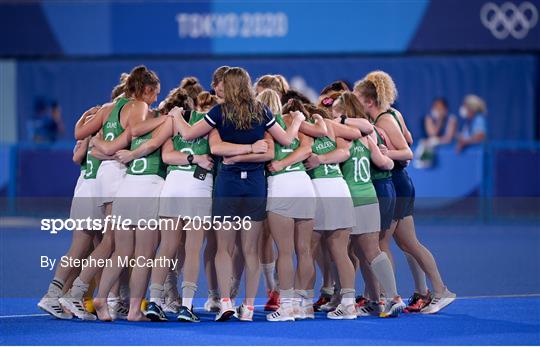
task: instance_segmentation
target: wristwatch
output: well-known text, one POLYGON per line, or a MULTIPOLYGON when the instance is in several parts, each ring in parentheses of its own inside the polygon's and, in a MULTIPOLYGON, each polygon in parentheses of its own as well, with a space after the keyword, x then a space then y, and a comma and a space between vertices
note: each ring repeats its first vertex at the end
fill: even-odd
POLYGON ((347 116, 345 115, 341 115, 341 119, 340 123, 343 124, 345 124, 345 122, 347 118, 347 116))
POLYGON ((193 154, 189 154, 187 157, 187 159, 190 165, 193 165, 194 156, 193 154))

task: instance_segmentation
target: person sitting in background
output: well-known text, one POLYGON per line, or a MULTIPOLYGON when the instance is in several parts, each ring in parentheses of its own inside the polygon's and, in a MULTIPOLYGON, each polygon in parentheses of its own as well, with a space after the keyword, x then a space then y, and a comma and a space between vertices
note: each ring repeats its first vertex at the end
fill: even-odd
POLYGON ((426 115, 424 119, 424 124, 426 139, 435 146, 441 144, 447 144, 453 141, 457 128, 457 117, 454 115, 449 113, 448 105, 446 99, 439 97, 433 101, 430 114, 426 115))
POLYGON ((459 113, 463 120, 460 130, 457 136, 456 152, 459 153, 463 151, 466 147, 483 143, 486 139, 487 131, 485 115, 487 111, 486 105, 483 99, 475 95, 471 94, 465 97, 459 111, 459 113))
POLYGON ((457 126, 457 118, 454 114, 449 114, 448 104, 445 98, 439 97, 432 102, 431 110, 429 114, 424 117, 424 136, 416 150, 414 166, 417 168, 427 168, 433 166, 435 158, 435 148, 439 145, 448 144, 452 142, 456 134, 457 126))
MULTIPOLYGON (((51 143, 55 142, 61 129, 63 129, 63 125, 57 122, 57 118, 53 112, 49 103, 44 98, 39 98, 35 100, 34 109, 34 115, 28 125, 29 139, 36 143, 51 143)), ((57 108, 58 104, 54 104, 55 108, 57 108)))

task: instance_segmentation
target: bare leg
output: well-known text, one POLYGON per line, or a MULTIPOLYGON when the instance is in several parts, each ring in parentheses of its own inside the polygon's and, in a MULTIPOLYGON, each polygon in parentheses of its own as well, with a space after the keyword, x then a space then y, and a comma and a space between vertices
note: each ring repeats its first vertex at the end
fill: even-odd
POLYGON ((354 279, 355 281, 355 273, 354 268, 347 251, 349 241, 350 229, 339 229, 339 230, 332 231, 327 240, 331 256, 338 270, 340 283, 342 288, 353 289, 355 288, 354 279))
POLYGON ((216 237, 214 229, 206 231, 206 245, 204 251, 204 257, 205 271, 208 287, 209 292, 216 291, 218 290, 217 277, 215 265, 215 260, 217 249, 217 242, 216 237))
POLYGON ((278 252, 277 263, 279 286, 280 290, 289 290, 293 288, 294 282, 293 256, 294 242, 294 220, 291 218, 285 217, 269 211, 268 216, 268 222, 272 236, 277 245, 278 252))
MULTIPOLYGON (((141 313, 141 303, 146 293, 150 271, 149 267, 143 265, 142 267, 136 266, 133 268, 130 280, 130 290, 131 294, 129 311, 127 319, 130 321, 150 321, 141 313)), ((159 237, 159 231, 143 230, 138 229, 135 234, 135 245, 134 258, 142 257, 145 260, 150 259, 154 259, 159 237)))
MULTIPOLYGON (((135 236, 135 231, 127 229, 129 230, 120 230, 115 233, 115 240, 116 248, 110 258, 112 263, 110 267, 104 268, 102 274, 97 295, 94 301, 94 305, 97 315, 100 320, 108 321, 112 320, 109 314, 106 300, 110 290, 118 279, 123 269, 119 263, 119 259, 123 259, 126 257, 130 257, 133 255, 135 236)), ((107 239, 106 235, 101 244, 107 239)))
POLYGON ((204 238, 204 229, 200 228, 201 229, 193 229, 185 230, 186 235, 185 250, 185 257, 182 287, 182 306, 191 308, 193 299, 197 288, 200 264, 200 254, 204 238))
POLYGON ((301 220, 296 220, 295 225, 294 240, 295 250, 297 257, 297 269, 294 284, 294 289, 303 290, 309 289, 309 283, 314 273, 313 258, 311 252, 311 238, 313 233, 314 219, 303 219, 301 220))
POLYGON ((434 258, 430 251, 418 241, 415 230, 413 216, 409 216, 399 221, 394 237, 399 247, 405 252, 409 253, 415 258, 430 280, 434 288, 435 295, 439 295, 443 294, 446 288, 443 282, 439 272, 434 258))
POLYGON ((390 244, 391 241, 397 226, 397 222, 396 221, 392 221, 390 228, 390 229, 383 232, 379 233, 379 242, 380 250, 386 253, 391 262, 394 269, 395 271, 395 265, 392 252, 391 253, 390 244))
POLYGON ((243 255, 245 260, 246 281, 245 304, 253 307, 255 298, 256 297, 259 283, 260 273, 260 263, 257 244, 258 246, 259 239, 263 226, 261 222, 252 221, 250 230, 241 230, 241 238, 243 255))
POLYGON ((244 256, 242 249, 242 240, 241 233, 236 233, 235 246, 232 259, 233 263, 233 271, 231 279, 231 298, 236 298, 238 294, 240 282, 242 277, 245 265, 245 261, 244 256))
POLYGON ((221 299, 230 298, 231 284, 230 282, 233 270, 232 259, 235 245, 236 235, 236 230, 230 230, 222 229, 220 230, 216 230, 217 248, 215 263, 219 290, 221 299))
MULTIPOLYGON (((161 230, 161 239, 158 251, 155 258, 163 258, 172 260, 177 257, 177 253, 180 243, 182 226, 180 225, 179 229, 175 231, 169 223, 162 223, 162 226, 168 228, 161 230)), ((150 296, 151 300, 156 300, 159 305, 163 304, 162 300, 164 295, 164 290, 163 288, 168 272, 172 270, 169 267, 161 266, 152 268, 151 275, 151 291, 150 296)))
POLYGON ((359 265, 365 285, 365 292, 367 298, 373 301, 379 301, 380 297, 380 287, 377 279, 373 273, 366 258, 361 249, 358 243, 360 242, 357 235, 354 235, 352 240, 354 250, 357 257, 359 261, 359 265))

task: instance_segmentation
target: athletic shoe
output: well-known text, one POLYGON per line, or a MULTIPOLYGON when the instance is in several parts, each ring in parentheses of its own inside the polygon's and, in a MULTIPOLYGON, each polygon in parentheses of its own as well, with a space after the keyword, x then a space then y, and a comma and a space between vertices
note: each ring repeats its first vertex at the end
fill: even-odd
POLYGON ((406 306, 402 300, 400 296, 398 296, 387 302, 383 311, 379 315, 379 317, 384 318, 394 318, 398 316, 404 310, 406 306))
POLYGON ((200 318, 193 312, 193 306, 191 309, 185 306, 181 306, 179 309, 179 313, 177 317, 177 320, 181 322, 185 322, 198 323, 200 322, 200 318))
POLYGON ((367 304, 368 302, 368 301, 365 297, 361 296, 357 296, 355 300, 356 304, 356 308, 361 307, 367 304))
POLYGON ((70 296, 64 296, 58 299, 60 304, 78 318, 82 320, 95 320, 97 319, 96 315, 90 314, 92 313, 87 312, 81 299, 74 298, 70 296))
POLYGON ((330 312, 335 310, 341 302, 341 296, 337 294, 334 294, 329 302, 321 306, 320 305, 320 310, 326 312, 330 312))
POLYGON ((321 295, 317 301, 313 304, 314 311, 317 312, 321 311, 320 307, 326 304, 331 301, 331 296, 325 294, 321 294, 321 295))
POLYGON ((368 301, 366 304, 360 307, 356 306, 357 317, 358 316, 362 316, 360 317, 369 316, 379 316, 380 313, 383 312, 384 308, 384 304, 381 302, 368 301))
POLYGON ((169 298, 167 298, 165 299, 165 303, 163 306, 163 311, 166 313, 178 314, 179 312, 180 307, 182 306, 179 301, 179 299, 173 300, 169 298))
POLYGON ((301 301, 293 300, 292 305, 293 311, 293 315, 296 321, 298 318, 299 320, 307 318, 305 317, 305 313, 302 306, 301 305, 301 301))
POLYGON ((126 307, 123 302, 119 299, 115 300, 115 299, 112 300, 108 299, 107 302, 108 306, 109 314, 113 320, 127 320, 127 316, 129 311, 129 307, 126 307))
POLYGON ((415 313, 419 312, 424 308, 428 306, 431 300, 431 296, 429 292, 425 295, 422 295, 418 293, 415 292, 412 297, 410 297, 408 304, 408 305, 405 310, 405 312, 411 313, 415 313))
POLYGON ((443 295, 439 297, 435 296, 432 299, 428 306, 422 309, 420 312, 424 314, 432 314, 436 313, 452 303, 456 298, 456 294, 451 292, 447 289, 445 289, 445 291, 443 295))
MULTIPOLYGON (((301 316, 303 317, 299 319, 315 319, 314 309, 312 304, 310 303, 306 305, 301 305, 300 308, 302 311, 301 316)), ((295 317, 296 319, 296 314, 295 317)))
POLYGON ((346 319, 350 320, 352 319, 356 319, 357 317, 355 306, 354 304, 348 305, 346 306, 340 303, 335 310, 332 311, 327 313, 327 318, 337 320, 342 320, 346 319))
POLYGON ((220 310, 218 314, 216 316, 215 321, 226 321, 230 319, 235 313, 235 310, 233 306, 230 298, 228 298, 220 300, 220 310))
POLYGON ((281 307, 277 310, 267 315, 267 321, 273 322, 294 321, 295 319, 293 309, 292 307, 288 308, 284 308, 283 306, 279 306, 281 307))
POLYGON ((61 319, 68 320, 73 318, 73 315, 69 312, 64 311, 64 310, 60 304, 58 298, 53 298, 44 296, 37 305, 39 308, 56 318, 61 319))
POLYGON ((241 321, 253 321, 254 307, 243 304, 239 306, 238 306, 234 315, 235 317, 241 321))
POLYGON ((168 320, 163 310, 160 305, 154 302, 149 302, 147 306, 146 312, 145 310, 144 312, 145 316, 152 321, 155 322, 167 321, 168 320))
POLYGON ((208 297, 207 301, 205 302, 204 307, 205 311, 210 312, 219 312, 220 310, 220 303, 219 298, 212 297, 208 297))
POLYGON ((268 294, 268 300, 264 308, 265 311, 276 311, 279 307, 279 291, 269 291, 268 294))

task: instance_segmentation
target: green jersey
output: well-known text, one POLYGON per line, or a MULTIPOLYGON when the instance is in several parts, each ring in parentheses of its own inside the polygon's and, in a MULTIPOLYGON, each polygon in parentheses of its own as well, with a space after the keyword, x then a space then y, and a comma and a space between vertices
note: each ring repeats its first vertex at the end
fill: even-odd
POLYGON ((117 100, 114 107, 106 121, 103 125, 102 129, 103 135, 103 139, 106 141, 112 141, 120 136, 125 130, 122 126, 120 120, 120 112, 123 106, 131 100, 122 97, 117 100))
POLYGON ((84 178, 87 179, 94 179, 96 178, 98 169, 102 161, 94 157, 90 154, 91 150, 90 146, 87 151, 86 155, 81 166, 81 170, 82 170, 84 165, 85 173, 84 178))
MULTIPOLYGON (((144 157, 133 160, 129 165, 127 173, 133 175, 158 175, 165 178, 165 167, 161 158, 161 148, 158 148, 153 152, 144 157)), ((152 138, 152 134, 151 132, 136 138, 132 140, 130 150, 133 151, 152 138)))
MULTIPOLYGON (((275 143, 275 151, 274 160, 282 160, 289 156, 292 152, 300 146, 300 142, 296 137, 292 144, 288 146, 283 146, 276 142, 275 143)), ((286 167, 282 170, 274 173, 270 173, 270 175, 275 175, 295 171, 305 171, 305 168, 302 162, 297 163, 293 164, 286 167)), ((285 130, 287 129, 286 123, 283 118, 280 114, 276 114, 275 117, 278 124, 285 130)))
POLYGON ((342 164, 342 170, 344 178, 349 188, 354 206, 358 206, 372 204, 378 202, 376 192, 371 180, 370 168, 371 156, 371 151, 358 139, 352 142, 350 149, 350 158, 342 164))
MULTIPOLYGON (((334 178, 343 176, 340 168, 339 164, 321 164, 320 166, 312 170, 309 170, 308 173, 312 179, 321 178, 334 178)), ((336 142, 326 136, 323 137, 315 138, 312 147, 312 152, 317 155, 326 154, 331 152, 336 149, 336 142)))
MULTIPOLYGON (((390 178, 392 175, 391 171, 385 170, 381 170, 374 165, 372 165, 371 168, 371 176, 373 180, 379 180, 383 179, 390 178)), ((376 128, 374 128, 375 134, 376 132, 377 141, 377 145, 385 144, 382 137, 379 133, 376 128)))
MULTIPOLYGON (((173 144, 174 150, 189 154, 198 155, 210 154, 210 149, 207 137, 202 137, 189 141, 185 140, 179 135, 175 135, 173 138, 173 144)), ((167 174, 172 170, 178 170, 195 172, 196 164, 191 165, 188 164, 184 165, 169 165, 167 169, 167 174)), ((188 124, 192 125, 204 118, 205 114, 194 111, 191 111, 190 119, 188 124)))

